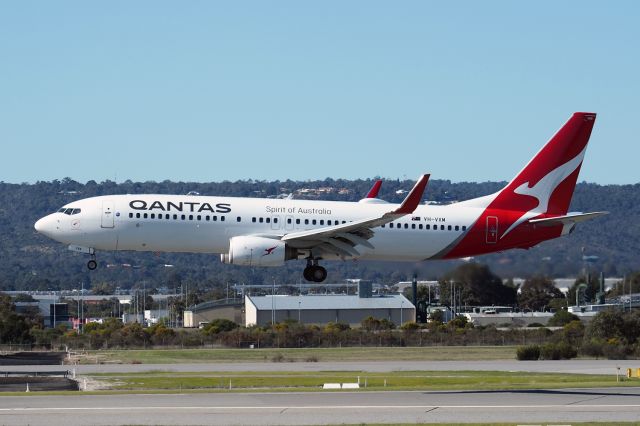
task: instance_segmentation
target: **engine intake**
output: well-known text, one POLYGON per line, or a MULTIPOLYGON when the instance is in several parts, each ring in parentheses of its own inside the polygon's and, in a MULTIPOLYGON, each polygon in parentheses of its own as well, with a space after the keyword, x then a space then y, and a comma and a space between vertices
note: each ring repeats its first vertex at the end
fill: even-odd
POLYGON ((228 254, 221 254, 221 263, 245 266, 264 266, 271 267, 282 266, 286 260, 297 259, 297 251, 288 246, 280 240, 262 237, 248 236, 238 236, 230 239, 229 251, 228 254))

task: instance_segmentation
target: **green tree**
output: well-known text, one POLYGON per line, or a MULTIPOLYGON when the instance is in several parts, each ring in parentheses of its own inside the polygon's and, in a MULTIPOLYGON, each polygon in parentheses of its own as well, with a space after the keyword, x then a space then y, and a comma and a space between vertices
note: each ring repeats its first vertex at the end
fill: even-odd
POLYGON ((518 303, 521 308, 527 308, 536 311, 540 311, 548 307, 551 301, 551 300, 564 298, 564 296, 560 290, 556 288, 551 278, 539 275, 530 278, 525 281, 520 288, 520 293, 518 296, 518 303))
POLYGON ((514 287, 504 285, 500 277, 492 273, 488 266, 472 262, 461 265, 451 272, 446 274, 440 282, 440 287, 441 303, 448 303, 450 299, 450 289, 453 284, 462 290, 461 299, 463 304, 472 305, 515 305, 517 289, 514 287))
POLYGON ((5 294, 0 294, 0 342, 7 343, 14 343, 19 344, 30 343, 34 340, 30 333, 31 326, 24 317, 15 313, 15 306, 13 305, 11 297, 5 294))

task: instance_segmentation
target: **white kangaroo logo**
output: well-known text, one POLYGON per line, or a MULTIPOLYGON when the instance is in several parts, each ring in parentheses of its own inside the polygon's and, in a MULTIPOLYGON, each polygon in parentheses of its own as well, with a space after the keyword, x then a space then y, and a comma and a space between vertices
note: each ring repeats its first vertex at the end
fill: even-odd
POLYGON ((538 205, 532 209, 526 212, 505 231, 500 238, 504 238, 509 232, 523 222, 546 212, 548 208, 549 199, 557 187, 561 183, 577 169, 582 162, 586 150, 586 146, 577 156, 553 170, 544 177, 533 187, 529 187, 530 183, 526 182, 514 190, 514 193, 533 197, 538 200, 538 205))

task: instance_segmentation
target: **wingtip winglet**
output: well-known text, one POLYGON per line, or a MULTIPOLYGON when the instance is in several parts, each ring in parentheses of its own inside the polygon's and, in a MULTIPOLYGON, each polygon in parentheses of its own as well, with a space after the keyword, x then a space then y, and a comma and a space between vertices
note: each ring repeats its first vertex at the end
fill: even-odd
POLYGON ((382 179, 377 179, 374 184, 367 194, 365 198, 377 198, 378 196, 379 191, 382 184, 382 179))
POLYGON ((398 209, 396 209, 394 213, 399 214, 411 214, 417 207, 422 199, 425 190, 430 176, 430 174, 423 174, 414 186, 402 203, 398 209))

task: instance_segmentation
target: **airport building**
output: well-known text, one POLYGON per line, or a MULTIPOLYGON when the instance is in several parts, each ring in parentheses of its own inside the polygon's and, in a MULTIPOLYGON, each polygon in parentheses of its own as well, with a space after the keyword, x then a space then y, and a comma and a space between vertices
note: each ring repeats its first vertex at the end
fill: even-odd
POLYGON ((204 302, 190 307, 184 313, 183 321, 184 327, 188 327, 193 328, 210 322, 216 319, 226 319, 241 324, 245 323, 244 316, 244 306, 243 299, 223 299, 219 300, 204 302))
POLYGON ((245 326, 257 325, 263 326, 273 322, 281 322, 287 320, 293 320, 306 324, 325 325, 330 322, 346 323, 353 327, 359 327, 363 319, 370 316, 379 319, 386 319, 398 325, 408 321, 415 321, 416 307, 406 298, 401 294, 383 296, 363 297, 352 295, 332 295, 272 296, 245 296, 245 326))

